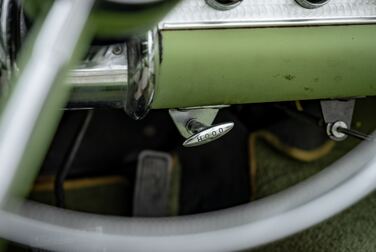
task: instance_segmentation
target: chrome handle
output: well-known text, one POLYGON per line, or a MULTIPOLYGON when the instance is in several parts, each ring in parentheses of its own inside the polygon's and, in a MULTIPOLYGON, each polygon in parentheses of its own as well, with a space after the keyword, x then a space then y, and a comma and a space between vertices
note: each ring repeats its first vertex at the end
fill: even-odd
POLYGON ((216 140, 227 134, 234 126, 234 122, 228 122, 212 125, 213 122, 220 108, 228 107, 224 105, 216 105, 218 106, 196 107, 180 109, 170 109, 169 111, 170 115, 182 136, 187 139, 183 144, 184 147, 193 147, 203 145, 216 140))
POLYGON ((232 122, 228 122, 210 126, 205 125, 193 119, 187 123, 187 130, 193 133, 195 135, 193 135, 186 140, 183 144, 184 147, 193 147, 203 145, 216 140, 222 137, 228 133, 234 127, 234 123, 232 122))

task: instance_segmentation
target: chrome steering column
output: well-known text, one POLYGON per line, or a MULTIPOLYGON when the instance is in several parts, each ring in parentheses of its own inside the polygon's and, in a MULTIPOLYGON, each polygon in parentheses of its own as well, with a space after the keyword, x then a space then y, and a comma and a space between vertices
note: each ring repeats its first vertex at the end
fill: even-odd
POLYGON ((144 35, 132 38, 127 41, 128 72, 128 84, 127 95, 124 104, 124 109, 131 118, 138 120, 143 118, 149 110, 154 96, 156 84, 157 73, 159 62, 159 51, 157 35, 157 30, 153 30, 144 35))
POLYGON ((142 35, 135 36, 128 39, 125 43, 102 47, 91 58, 86 60, 81 66, 76 69, 71 71, 67 84, 71 86, 72 90, 70 99, 67 105, 67 109, 86 109, 102 107, 109 108, 123 108, 130 117, 136 120, 142 119, 150 109, 153 99, 155 91, 159 66, 159 53, 158 34, 156 30, 152 30, 142 35))

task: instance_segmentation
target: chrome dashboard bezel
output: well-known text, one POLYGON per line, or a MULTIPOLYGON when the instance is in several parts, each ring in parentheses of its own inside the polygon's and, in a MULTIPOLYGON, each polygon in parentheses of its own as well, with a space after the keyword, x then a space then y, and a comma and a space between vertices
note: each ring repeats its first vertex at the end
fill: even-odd
POLYGON ((278 27, 301 26, 348 25, 369 24, 376 24, 376 0, 332 0, 319 8, 312 9, 308 9, 301 6, 294 0, 272 0, 268 1, 262 0, 243 1, 239 6, 230 10, 224 11, 215 10, 206 4, 204 0, 184 0, 163 20, 159 24, 159 30, 181 30, 214 29, 242 28, 261 27, 278 27))

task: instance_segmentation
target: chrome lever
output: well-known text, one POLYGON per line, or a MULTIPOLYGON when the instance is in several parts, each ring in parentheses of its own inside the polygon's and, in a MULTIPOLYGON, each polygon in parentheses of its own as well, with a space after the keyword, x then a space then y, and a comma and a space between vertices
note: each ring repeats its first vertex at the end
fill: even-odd
POLYGON ((193 147, 203 145, 216 140, 222 137, 228 133, 234 127, 234 123, 232 122, 228 122, 214 125, 210 126, 205 125, 193 119, 192 120, 188 122, 187 127, 188 131, 192 132, 194 135, 193 135, 186 140, 183 144, 184 147, 193 147))
POLYGON ((198 146, 203 145, 216 140, 222 137, 228 133, 234 126, 234 122, 228 122, 212 125, 213 122, 220 108, 227 107, 225 106, 212 106, 208 107, 201 107, 178 109, 174 109, 168 110, 174 122, 182 136, 186 138, 183 144, 184 147, 194 147, 198 146))

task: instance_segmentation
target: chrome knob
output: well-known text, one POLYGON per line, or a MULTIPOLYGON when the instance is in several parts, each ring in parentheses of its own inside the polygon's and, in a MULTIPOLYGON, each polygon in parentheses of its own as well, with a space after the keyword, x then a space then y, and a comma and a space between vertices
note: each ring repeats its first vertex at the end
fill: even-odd
POLYGON ((232 9, 239 5, 243 0, 206 0, 206 3, 211 7, 215 9, 223 11, 232 9))
POLYGON ((337 141, 342 141, 346 139, 347 137, 348 136, 339 129, 348 129, 348 127, 346 123, 342 121, 338 121, 333 123, 328 123, 326 128, 327 132, 327 134, 332 140, 337 141))
POLYGON ((303 7, 309 9, 313 9, 321 7, 329 2, 331 0, 296 0, 297 3, 303 7))
POLYGON ((208 126, 194 119, 193 119, 189 121, 188 122, 186 126, 187 130, 193 134, 194 134, 186 140, 183 144, 184 147, 193 147, 203 145, 216 140, 222 137, 228 133, 234 127, 234 123, 232 122, 228 122, 210 126, 208 126))

